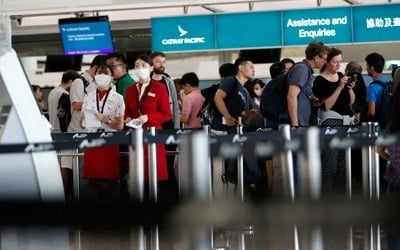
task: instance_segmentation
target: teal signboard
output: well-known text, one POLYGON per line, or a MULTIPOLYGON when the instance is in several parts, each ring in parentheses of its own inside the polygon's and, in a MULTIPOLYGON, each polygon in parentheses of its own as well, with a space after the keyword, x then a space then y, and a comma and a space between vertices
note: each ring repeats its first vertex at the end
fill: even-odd
POLYGON ((396 41, 400 40, 400 5, 396 4, 397 5, 389 5, 354 7, 353 10, 354 38, 354 42, 366 42, 389 41, 396 41))
POLYGON ((214 15, 205 15, 201 16, 190 16, 166 18, 154 18, 151 20, 152 34, 152 47, 154 51, 187 51, 210 50, 216 49, 215 48, 214 15))
POLYGON ((301 10, 297 10, 283 11, 283 16, 282 20, 283 24, 283 45, 303 45, 315 40, 322 41, 327 44, 350 43, 351 41, 351 8, 347 7, 348 8, 321 8, 301 10))
POLYGON ((152 31, 152 49, 163 51, 189 51, 235 49, 256 48, 267 48, 289 46, 299 46, 306 45, 312 41, 321 41, 327 44, 338 44, 372 42, 389 41, 400 41, 400 4, 384 4, 380 5, 358 6, 331 8, 321 8, 274 11, 231 13, 223 13, 207 15, 155 18, 151 19, 152 31))
POLYGON ((223 14, 216 15, 216 47, 219 49, 240 48, 271 47, 280 47, 282 43, 281 36, 282 38, 281 29, 281 11, 272 11, 270 12, 251 12, 245 13, 223 14))

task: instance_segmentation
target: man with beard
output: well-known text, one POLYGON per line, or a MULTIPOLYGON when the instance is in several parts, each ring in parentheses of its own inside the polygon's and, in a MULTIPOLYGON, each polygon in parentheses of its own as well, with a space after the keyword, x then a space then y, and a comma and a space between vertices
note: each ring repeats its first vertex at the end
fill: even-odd
MULTIPOLYGON (((151 73, 151 76, 153 80, 163 83, 166 87, 168 91, 169 97, 169 103, 171 111, 172 116, 172 120, 162 123, 163 129, 180 129, 180 114, 179 105, 178 101, 176 88, 174 82, 169 76, 165 74, 166 56, 163 52, 158 51, 151 54, 153 70, 151 73)), ((168 173, 171 177, 168 184, 164 188, 168 190, 163 191, 170 194, 169 196, 174 199, 178 199, 178 185, 174 172, 175 155, 167 155, 167 161, 168 173)), ((176 151, 177 145, 166 145, 166 151, 176 151)))
POLYGON ((152 79, 163 83, 166 85, 169 95, 169 102, 171 110, 172 116, 172 120, 164 123, 163 126, 164 129, 179 129, 180 127, 179 107, 176 88, 174 82, 170 77, 165 74, 166 56, 163 52, 153 52, 151 55, 153 67, 153 71, 151 75, 152 79))

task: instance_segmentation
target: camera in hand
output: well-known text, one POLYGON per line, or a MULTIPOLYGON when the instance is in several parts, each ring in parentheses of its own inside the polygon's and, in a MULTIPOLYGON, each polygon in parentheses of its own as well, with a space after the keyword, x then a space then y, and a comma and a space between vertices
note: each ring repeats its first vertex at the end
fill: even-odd
POLYGON ((352 82, 355 82, 357 78, 357 74, 351 74, 353 75, 348 75, 347 85, 348 84, 352 82))

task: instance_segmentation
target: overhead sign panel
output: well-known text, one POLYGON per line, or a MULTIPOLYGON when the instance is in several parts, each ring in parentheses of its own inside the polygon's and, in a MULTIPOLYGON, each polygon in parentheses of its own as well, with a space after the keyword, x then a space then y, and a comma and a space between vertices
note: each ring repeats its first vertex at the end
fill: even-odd
POLYGON ((245 13, 223 14, 216 15, 216 45, 217 49, 241 48, 270 47, 282 46, 281 19, 281 11, 272 11, 270 12, 255 12, 245 13))
POLYGON ((345 8, 324 8, 300 10, 295 10, 283 11, 283 45, 303 45, 316 40, 322 41, 327 44, 348 43, 352 41, 351 34, 351 10, 350 6, 345 8))
POLYGON ((215 49, 214 15, 204 15, 202 16, 190 16, 166 18, 154 18, 151 20, 152 34, 152 46, 153 50, 162 51, 184 51, 207 50, 215 49))
POLYGON ((379 5, 321 8, 274 11, 246 12, 236 13, 222 13, 209 15, 187 16, 152 18, 152 50, 171 51, 192 51, 230 49, 261 48, 266 48, 288 46, 301 46, 306 45, 312 41, 321 41, 327 44, 338 44, 389 41, 400 41, 400 4, 385 4, 379 5))
POLYGON ((354 36, 354 42, 363 42, 386 41, 396 41, 400 40, 400 4, 389 4, 387 5, 372 6, 358 7, 353 7, 353 14, 354 36))

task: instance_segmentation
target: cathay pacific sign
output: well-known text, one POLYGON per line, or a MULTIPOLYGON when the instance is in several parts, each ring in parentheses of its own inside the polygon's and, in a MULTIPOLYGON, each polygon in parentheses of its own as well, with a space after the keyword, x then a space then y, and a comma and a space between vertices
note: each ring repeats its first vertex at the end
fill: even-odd
POLYGON ((181 38, 177 38, 163 39, 162 42, 163 45, 182 44, 190 44, 205 43, 205 37, 184 37, 187 33, 188 35, 188 31, 184 29, 179 25, 178 24, 177 29, 179 32, 179 37, 181 38))
POLYGON ((206 50, 215 49, 214 18, 213 14, 208 16, 192 16, 172 18, 152 18, 152 46, 153 50, 170 51, 206 50))

